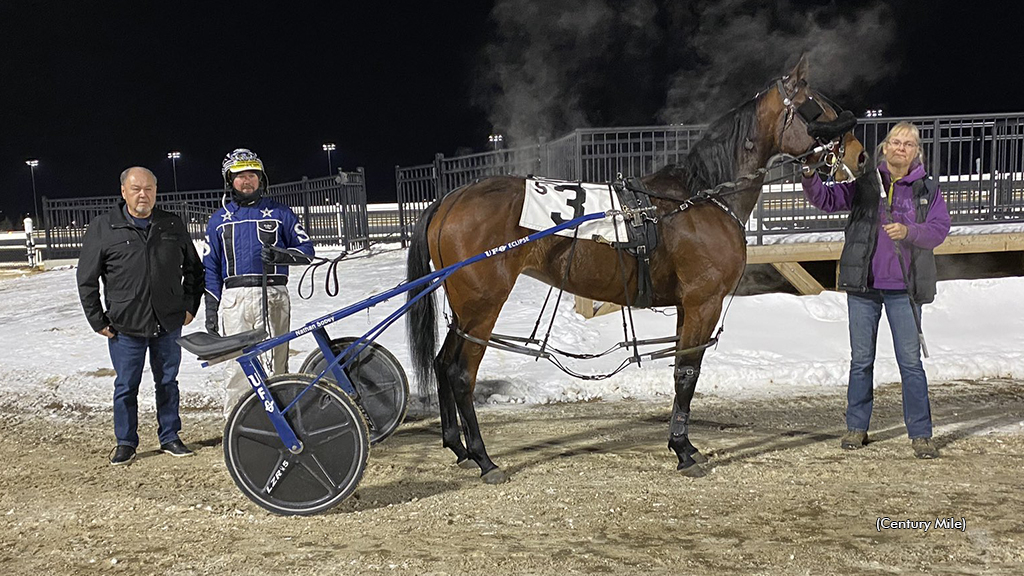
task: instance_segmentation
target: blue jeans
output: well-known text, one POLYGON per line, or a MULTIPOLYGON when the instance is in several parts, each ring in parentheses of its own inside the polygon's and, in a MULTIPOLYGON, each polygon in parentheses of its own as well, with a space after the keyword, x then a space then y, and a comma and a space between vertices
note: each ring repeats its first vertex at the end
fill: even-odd
POLYGON ((178 412, 179 404, 179 394, 177 378, 181 356, 181 347, 175 342, 181 332, 180 328, 157 337, 145 338, 119 334, 108 340, 109 353, 116 373, 113 398, 114 428, 117 444, 137 447, 139 443, 137 431, 137 399, 147 350, 149 351, 150 365, 154 377, 159 441, 164 444, 177 440, 181 424, 178 412))
POLYGON ((846 421, 848 430, 868 430, 873 404, 873 366, 875 357, 878 328, 883 306, 891 329, 897 363, 901 374, 904 418, 909 438, 932 437, 932 427, 927 380, 922 364, 917 329, 908 295, 905 291, 883 290, 870 290, 865 293, 848 293, 848 302, 851 355, 846 421))

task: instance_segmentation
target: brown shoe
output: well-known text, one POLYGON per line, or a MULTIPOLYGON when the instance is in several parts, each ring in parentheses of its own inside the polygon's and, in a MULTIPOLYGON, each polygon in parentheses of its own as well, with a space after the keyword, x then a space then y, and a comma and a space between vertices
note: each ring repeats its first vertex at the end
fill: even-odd
POLYGON ((930 437, 920 437, 912 439, 912 447, 914 450, 915 457, 921 459, 934 459, 939 457, 939 451, 930 437))
POLYGON ((849 430, 842 436, 840 446, 843 450, 854 450, 862 448, 867 442, 867 435, 866 431, 860 430, 849 430))

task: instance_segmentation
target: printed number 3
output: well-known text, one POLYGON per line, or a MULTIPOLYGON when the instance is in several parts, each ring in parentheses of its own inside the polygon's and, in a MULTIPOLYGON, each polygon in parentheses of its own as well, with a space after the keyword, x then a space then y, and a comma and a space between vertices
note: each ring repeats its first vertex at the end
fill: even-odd
MULTIPOLYGON (((572 198, 567 200, 566 204, 573 209, 573 214, 572 218, 578 218, 584 214, 584 206, 586 199, 586 192, 581 186, 575 185, 561 185, 555 187, 555 191, 573 191, 577 194, 572 198)), ((552 220, 556 225, 568 221, 563 218, 561 214, 557 212, 550 213, 552 220)))

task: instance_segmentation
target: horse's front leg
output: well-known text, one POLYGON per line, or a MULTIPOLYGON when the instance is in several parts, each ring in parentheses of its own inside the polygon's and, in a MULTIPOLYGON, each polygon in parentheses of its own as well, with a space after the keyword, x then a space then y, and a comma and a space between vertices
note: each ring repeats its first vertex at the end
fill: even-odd
POLYGON ((677 328, 680 337, 677 347, 677 353, 674 371, 675 396, 671 420, 668 446, 676 453, 679 462, 677 468, 685 475, 692 477, 700 477, 705 475, 705 471, 699 466, 708 460, 689 440, 689 426, 691 411, 691 403, 699 376, 704 353, 704 349, 692 350, 709 342, 715 324, 718 320, 721 306, 704 306, 678 310, 679 321, 677 328))
POLYGON ((701 358, 681 356, 675 362, 674 377, 676 394, 673 405, 668 446, 676 453, 679 462, 677 469, 687 476, 699 477, 705 474, 699 465, 707 462, 707 458, 691 443, 689 436, 690 406, 696 386, 700 370, 701 358))

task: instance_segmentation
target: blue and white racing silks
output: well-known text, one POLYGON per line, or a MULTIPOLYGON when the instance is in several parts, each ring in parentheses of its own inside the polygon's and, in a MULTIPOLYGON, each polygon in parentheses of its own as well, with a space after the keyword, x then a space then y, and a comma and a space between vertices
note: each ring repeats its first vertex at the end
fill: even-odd
MULTIPOLYGON (((287 206, 268 198, 261 198, 256 204, 242 207, 233 201, 215 212, 207 225, 206 244, 202 257, 205 270, 206 292, 219 302, 224 287, 247 286, 260 286, 263 264, 260 253, 263 245, 271 245, 283 248, 294 248, 310 256, 314 255, 313 244, 293 211, 287 206)), ((288 266, 275 266, 268 276, 268 285, 283 285, 287 283, 288 266)))

